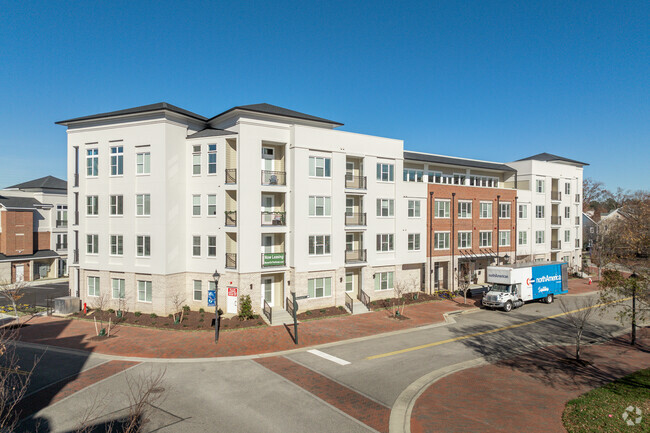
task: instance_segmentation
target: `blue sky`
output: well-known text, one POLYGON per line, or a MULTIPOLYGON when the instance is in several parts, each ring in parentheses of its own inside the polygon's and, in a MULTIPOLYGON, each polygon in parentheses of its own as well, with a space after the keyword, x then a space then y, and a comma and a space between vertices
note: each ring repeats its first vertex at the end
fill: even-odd
POLYGON ((650 18, 649 1, 517 1, 351 2, 347 1, 253 2, 82 1, 12 2, 0 0, 0 87, 3 105, 0 120, 0 187, 50 174, 65 178, 65 127, 54 125, 57 120, 165 101, 209 117, 233 106, 266 102, 345 123, 344 130, 403 139, 406 149, 487 160, 510 161, 545 151, 591 163, 584 175, 604 181, 609 188, 650 189, 650 18))

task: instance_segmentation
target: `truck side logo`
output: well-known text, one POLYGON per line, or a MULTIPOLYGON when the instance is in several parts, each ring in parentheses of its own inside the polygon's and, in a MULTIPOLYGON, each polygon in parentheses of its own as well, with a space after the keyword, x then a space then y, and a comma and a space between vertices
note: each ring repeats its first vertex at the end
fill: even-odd
POLYGON ((526 285, 529 286, 531 285, 531 280, 532 279, 528 278, 526 280, 526 285))

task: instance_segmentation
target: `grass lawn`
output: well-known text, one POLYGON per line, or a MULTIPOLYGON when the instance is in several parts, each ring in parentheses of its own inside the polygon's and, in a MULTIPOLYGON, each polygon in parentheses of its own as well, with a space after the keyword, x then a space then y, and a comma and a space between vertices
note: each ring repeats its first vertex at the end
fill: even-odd
MULTIPOLYGON (((599 388, 589 391, 578 398, 568 402, 563 415, 563 423, 569 433, 586 432, 650 432, 650 369, 642 370, 599 388), (642 412, 642 421, 639 425, 630 426, 623 420, 622 415, 629 406, 638 407, 642 412)), ((629 412, 627 419, 635 420, 638 415, 629 412)))

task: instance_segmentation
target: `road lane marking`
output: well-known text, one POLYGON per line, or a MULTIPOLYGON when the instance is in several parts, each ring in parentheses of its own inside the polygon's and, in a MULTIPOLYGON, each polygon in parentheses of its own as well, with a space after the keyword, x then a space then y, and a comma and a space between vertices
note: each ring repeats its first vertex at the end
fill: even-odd
POLYGON ((313 350, 308 350, 307 352, 312 354, 323 358, 336 363, 340 365, 347 365, 351 363, 340 358, 336 357, 315 349, 311 349, 313 350))
POLYGON ((529 321, 488 330, 448 339, 426 344, 367 357, 366 360, 372 360, 400 354, 441 345, 462 340, 503 331, 517 328, 556 318, 588 309, 600 307, 611 304, 626 301, 632 299, 632 296, 618 300, 599 304, 570 311, 565 313, 561 313, 529 321))

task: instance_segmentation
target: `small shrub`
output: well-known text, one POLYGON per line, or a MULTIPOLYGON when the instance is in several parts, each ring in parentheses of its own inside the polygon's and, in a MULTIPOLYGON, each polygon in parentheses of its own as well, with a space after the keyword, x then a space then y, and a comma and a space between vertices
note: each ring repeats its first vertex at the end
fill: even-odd
POLYGON ((186 324, 181 325, 184 327, 185 327, 189 326, 186 324))
POLYGON ((254 315, 252 307, 252 302, 249 295, 245 295, 240 298, 239 309, 239 318, 243 320, 247 320, 252 319, 254 315))
POLYGON ((110 308, 106 311, 109 313, 112 314, 116 311, 114 309, 110 308))
POLYGON ((204 320, 205 319, 201 318, 200 317, 199 322, 203 322, 204 320))
POLYGON ((304 314, 308 315, 312 315, 312 311, 310 310, 309 310, 304 314))
POLYGON ((199 313, 204 314, 202 313, 206 313, 205 312, 204 308, 200 308, 199 311, 199 313))
POLYGON ((324 309, 320 309, 319 312, 322 313, 326 313, 326 310, 324 309))
POLYGON ((138 311, 137 310, 134 314, 135 317, 140 317, 142 313, 138 311))
POLYGON ((156 313, 151 313, 149 317, 152 318, 156 318, 158 317, 156 313))
POLYGON ((173 318, 173 314, 168 314, 167 318, 168 317, 169 318, 173 318))
POLYGON ((190 312, 190 306, 188 305, 184 305, 182 308, 184 313, 186 314, 190 312))
POLYGON ((341 306, 336 307, 341 311, 345 310, 344 309, 344 308, 345 307, 341 306))

